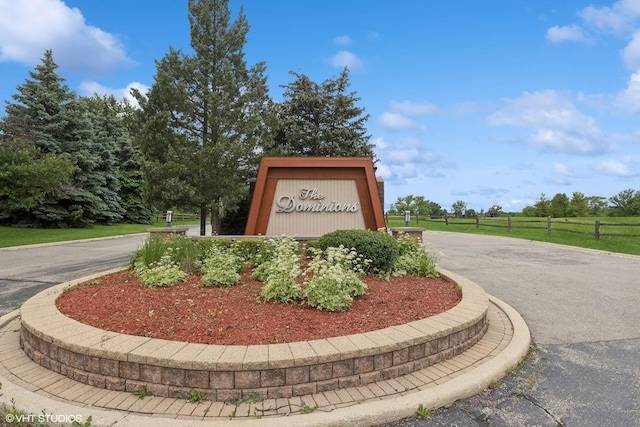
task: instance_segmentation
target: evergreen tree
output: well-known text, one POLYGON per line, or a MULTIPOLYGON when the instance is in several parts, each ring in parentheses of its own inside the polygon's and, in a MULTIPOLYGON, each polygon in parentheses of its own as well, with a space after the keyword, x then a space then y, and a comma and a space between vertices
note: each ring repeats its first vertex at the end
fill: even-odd
POLYGON ((569 199, 565 193, 558 193, 550 200, 550 215, 555 218, 560 218, 568 216, 568 214, 570 203, 569 199))
POLYGON ((545 194, 542 192, 539 198, 534 205, 535 216, 540 217, 546 217, 550 215, 551 211, 551 202, 547 199, 545 194))
POLYGON ((585 197, 584 193, 580 192, 573 192, 572 195, 569 206, 569 214, 574 217, 583 217, 588 215, 589 209, 589 198, 585 197))
POLYGON ((320 84, 315 83, 305 75, 291 72, 295 79, 292 83, 285 85, 284 101, 280 106, 280 124, 274 145, 265 148, 268 155, 337 156, 363 156, 374 157, 373 146, 367 142, 370 138, 365 127, 369 115, 364 114, 365 109, 357 106, 359 99, 354 92, 349 92, 349 72, 346 67, 337 78, 327 80, 320 84))
POLYGON ((186 208, 200 206, 202 217, 206 207, 210 207, 213 233, 221 232, 221 214, 235 210, 248 189, 248 179, 256 173, 258 148, 270 131, 267 116, 272 109, 264 74, 265 66, 262 62, 247 70, 243 51, 249 26, 241 8, 235 21, 231 23, 228 0, 189 0, 188 6, 193 54, 188 55, 171 48, 162 60, 156 62, 157 72, 154 83, 145 98, 136 92, 142 109, 140 116, 140 131, 136 134, 146 159, 145 168, 148 195, 158 209, 164 209, 175 206, 186 208))
POLYGON ((95 140, 96 135, 92 126, 90 113, 81 107, 75 94, 64 84, 64 80, 56 74, 57 66, 53 60, 53 54, 49 49, 44 55, 42 62, 30 74, 31 78, 17 88, 18 92, 12 96, 14 102, 7 102, 6 115, 0 123, 0 127, 5 138, 20 140, 32 145, 44 155, 51 154, 66 157, 76 166, 70 184, 56 192, 46 196, 44 201, 28 211, 15 215, 10 222, 24 225, 49 227, 88 226, 96 222, 115 222, 120 214, 117 201, 109 186, 112 179, 104 165, 112 165, 110 146, 102 147, 95 140))
POLYGON ((640 216, 640 190, 635 190, 630 188, 624 190, 609 198, 612 214, 616 216, 640 216))
MULTIPOLYGON (((80 98, 81 104, 91 113, 93 126, 96 137, 95 141, 103 150, 102 158, 105 160, 102 166, 106 180, 101 192, 101 197, 109 206, 110 214, 119 213, 117 220, 129 223, 149 223, 151 219, 151 211, 143 204, 142 156, 140 150, 134 147, 127 125, 127 118, 133 114, 133 108, 127 104, 121 104, 112 96, 101 97, 95 94, 92 98, 80 98)), ((105 222, 112 222, 105 218, 105 222)))

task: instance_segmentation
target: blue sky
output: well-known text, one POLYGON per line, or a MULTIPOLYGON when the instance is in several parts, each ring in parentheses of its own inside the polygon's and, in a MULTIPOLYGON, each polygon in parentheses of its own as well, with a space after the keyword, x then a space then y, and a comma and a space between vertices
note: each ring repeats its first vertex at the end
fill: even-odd
MULTIPOLYGON (((282 101, 282 86, 294 80, 288 71, 305 74, 318 83, 337 76, 346 65, 350 69, 351 88, 361 99, 358 104, 371 116, 367 126, 379 160, 377 173, 385 179, 386 206, 409 193, 435 201, 447 210, 459 199, 477 211, 499 205, 506 211, 518 211, 536 201, 542 192, 549 198, 559 193, 610 197, 627 188, 640 189, 640 0, 601 1, 547 0, 514 1, 334 0, 230 0, 233 15, 242 4, 251 28, 245 50, 248 66, 265 61, 272 99, 282 101)), ((190 50, 186 0, 109 0, 0 0, 0 98, 7 101, 48 49, 52 49, 59 73, 79 95, 111 93, 122 99, 133 86, 144 92, 153 82, 155 59, 163 58, 170 46, 190 50)))

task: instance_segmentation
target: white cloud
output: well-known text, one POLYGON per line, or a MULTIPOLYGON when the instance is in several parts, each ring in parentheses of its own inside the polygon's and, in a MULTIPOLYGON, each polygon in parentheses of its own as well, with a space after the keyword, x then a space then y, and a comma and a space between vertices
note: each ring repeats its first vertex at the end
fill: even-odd
POLYGON ((419 127, 418 124, 413 121, 405 116, 400 114, 389 112, 384 112, 380 117, 378 121, 380 125, 384 128, 391 130, 404 130, 415 129, 419 127))
POLYGON ((567 41, 580 42, 587 42, 588 39, 583 30, 579 26, 575 25, 569 25, 565 26, 553 26, 547 30, 547 37, 551 42, 555 43, 559 43, 567 41))
POLYGON ((342 35, 344 36, 339 36, 335 38, 334 39, 334 43, 340 45, 347 45, 351 44, 352 41, 350 37, 346 35, 342 35))
POLYGON ((346 67, 351 70, 355 70, 360 69, 364 67, 364 62, 353 53, 349 51, 344 50, 339 52, 331 58, 331 64, 337 68, 342 68, 346 67))
POLYGON ((632 159, 628 157, 622 160, 605 160, 600 162, 597 166, 597 170, 604 174, 617 176, 620 177, 626 177, 624 178, 640 175, 640 169, 636 163, 632 159))
POLYGON ((138 90, 143 96, 149 89, 149 87, 139 82, 133 82, 129 84, 124 88, 118 89, 106 87, 94 81, 84 81, 80 86, 81 95, 91 96, 97 94, 102 96, 107 95, 112 95, 117 99, 121 101, 127 100, 133 107, 138 108, 139 104, 136 98, 131 94, 131 90, 134 89, 138 90))
POLYGON ((470 101, 466 101, 453 105, 451 109, 451 113, 455 116, 464 116, 477 113, 481 111, 487 107, 478 102, 470 101))
POLYGON ((406 183, 410 181, 420 182, 428 178, 438 178, 443 176, 441 170, 455 167, 455 163, 438 155, 427 149, 423 146, 422 142, 414 138, 405 138, 398 141, 392 142, 385 141, 380 138, 376 140, 376 155, 382 160, 378 165, 378 169, 377 173, 387 181, 398 183, 406 183))
POLYGON ((409 101, 400 102, 393 100, 390 103, 390 109, 393 113, 397 113, 406 116, 421 116, 434 114, 438 112, 438 107, 432 104, 427 102, 421 103, 416 103, 409 101))
POLYGON ((554 163, 553 170, 551 180, 553 183, 561 185, 568 185, 572 183, 571 178, 574 174, 570 167, 563 163, 554 163))
POLYGON ((496 125, 506 125, 530 129, 534 132, 530 136, 530 145, 542 151, 561 152, 573 154, 595 154, 603 152, 609 147, 595 121, 592 117, 584 115, 578 111, 571 101, 561 96, 556 91, 547 90, 542 92, 524 93, 520 98, 504 100, 504 107, 489 117, 489 123, 496 125))
POLYGON ((616 2, 610 7, 602 6, 604 7, 589 6, 581 10, 578 14, 586 24, 597 29, 618 34, 623 34, 635 28, 636 21, 640 15, 640 3, 636 0, 621 0, 616 2))
POLYGON ((69 8, 62 0, 0 0, 0 61, 13 61, 32 66, 38 63, 45 50, 52 49, 55 62, 65 69, 94 74, 104 74, 119 66, 130 65, 134 62, 127 57, 124 47, 115 36, 100 29, 87 24, 81 12, 76 8, 69 8))
POLYGON ((640 111, 640 72, 632 74, 625 89, 617 94, 613 102, 616 109, 629 113, 635 113, 640 111))
POLYGON ((640 30, 633 33, 630 41, 620 53, 624 63, 629 69, 636 70, 640 68, 640 30))

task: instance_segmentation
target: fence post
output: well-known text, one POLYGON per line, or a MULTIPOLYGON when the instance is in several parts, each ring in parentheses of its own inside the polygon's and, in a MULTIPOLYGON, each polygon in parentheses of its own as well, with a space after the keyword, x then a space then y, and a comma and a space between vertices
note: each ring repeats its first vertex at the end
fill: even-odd
POLYGON ((512 221, 510 213, 508 216, 508 233, 511 233, 512 229, 512 221))
POLYGON ((599 240, 600 234, 600 220, 595 220, 595 233, 594 231, 595 239, 598 240, 599 240))
POLYGON ((476 229, 479 229, 480 223, 479 217, 480 216, 476 215, 476 229))
POLYGON ((547 233, 549 237, 551 234, 551 225, 552 223, 551 218, 549 215, 547 218, 547 233))
POLYGON ((445 214, 445 225, 448 226, 448 215, 445 214))

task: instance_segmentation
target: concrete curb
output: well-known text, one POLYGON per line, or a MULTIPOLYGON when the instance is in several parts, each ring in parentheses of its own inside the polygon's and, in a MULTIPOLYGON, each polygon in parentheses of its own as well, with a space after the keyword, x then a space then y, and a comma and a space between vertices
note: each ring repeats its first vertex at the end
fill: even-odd
MULTIPOLYGON (((410 394, 389 398, 383 401, 375 400, 326 412, 319 410, 310 414, 249 419, 188 420, 157 416, 148 416, 73 405, 34 393, 30 390, 17 386, 5 378, 0 377, 3 386, 0 392, 0 403, 10 407, 15 403, 16 408, 31 414, 42 414, 43 408, 47 414, 78 417, 85 421, 91 416, 93 426, 199 426, 215 424, 225 426, 287 426, 294 425, 317 426, 340 426, 344 425, 367 426, 396 421, 414 414, 419 405, 432 409, 438 408, 480 392, 518 365, 528 353, 531 341, 529 330, 521 316, 509 306, 496 298, 489 296, 490 301, 507 316, 513 328, 513 337, 505 349, 485 363, 442 384, 410 394)), ((17 310, 0 318, 0 325, 6 325, 20 315, 17 310)))

